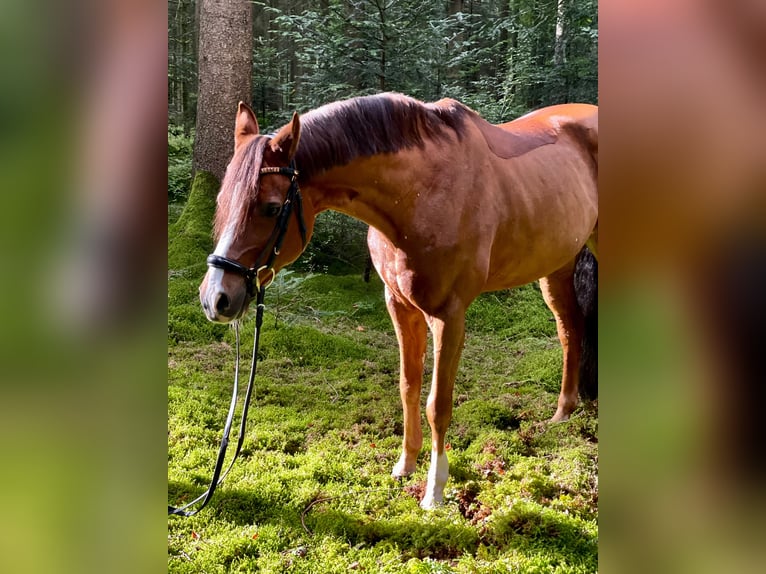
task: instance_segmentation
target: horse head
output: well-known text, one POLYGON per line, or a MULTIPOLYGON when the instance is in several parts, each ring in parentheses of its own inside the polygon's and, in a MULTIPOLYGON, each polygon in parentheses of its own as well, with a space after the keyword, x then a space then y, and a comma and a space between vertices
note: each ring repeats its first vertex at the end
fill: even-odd
POLYGON ((313 230, 314 210, 309 199, 303 200, 298 185, 298 169, 293 162, 300 138, 300 123, 298 115, 294 114, 292 120, 273 136, 260 135, 256 116, 247 105, 240 102, 236 118, 234 154, 227 168, 217 199, 214 232, 216 243, 215 252, 208 257, 208 270, 200 286, 200 300, 208 320, 225 323, 242 317, 259 288, 271 282, 280 269, 293 262, 303 252, 313 230))

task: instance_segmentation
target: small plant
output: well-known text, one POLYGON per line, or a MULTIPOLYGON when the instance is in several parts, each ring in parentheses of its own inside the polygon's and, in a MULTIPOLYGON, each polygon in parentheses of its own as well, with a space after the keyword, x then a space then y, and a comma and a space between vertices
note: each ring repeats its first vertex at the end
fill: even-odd
POLYGON ((184 201, 188 196, 191 185, 192 171, 193 134, 185 134, 183 128, 178 126, 168 125, 168 203, 176 203, 184 201))
POLYGON ((305 252, 296 264, 298 269, 337 275, 356 272, 362 273, 368 253, 366 240, 367 232, 367 225, 355 219, 334 211, 327 211, 320 214, 316 220, 312 239, 305 252))

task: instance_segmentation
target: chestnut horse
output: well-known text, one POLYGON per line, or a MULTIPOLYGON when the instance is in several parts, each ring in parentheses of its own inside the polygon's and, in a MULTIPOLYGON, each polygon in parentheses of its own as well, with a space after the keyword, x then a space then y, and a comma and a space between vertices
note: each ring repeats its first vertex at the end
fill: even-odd
POLYGON ((215 220, 216 258, 230 263, 210 267, 199 289, 202 305, 210 321, 227 322, 243 317, 254 292, 236 268, 249 269, 257 284, 267 281, 302 253, 318 213, 331 208, 369 223, 368 243, 374 264, 385 285, 385 298, 400 347, 400 389, 404 418, 403 449, 392 475, 402 477, 413 473, 422 444, 420 400, 428 328, 434 337, 434 369, 426 411, 431 430, 431 457, 423 509, 441 504, 448 475, 445 435, 452 416, 453 387, 463 344, 466 309, 480 293, 519 286, 539 279, 544 299, 554 315, 564 355, 562 385, 554 421, 566 420, 577 404, 583 318, 573 286, 574 260, 586 244, 597 255, 597 106, 572 104, 548 107, 495 127, 462 104, 448 98, 429 105, 402 95, 388 93, 331 103, 293 119, 273 136, 260 135, 256 117, 248 106, 240 102, 235 124, 234 153, 221 186, 215 220), (299 188, 297 202, 293 200, 280 246, 275 247, 275 223, 299 188), (268 268, 261 267, 263 254, 271 255, 268 268))

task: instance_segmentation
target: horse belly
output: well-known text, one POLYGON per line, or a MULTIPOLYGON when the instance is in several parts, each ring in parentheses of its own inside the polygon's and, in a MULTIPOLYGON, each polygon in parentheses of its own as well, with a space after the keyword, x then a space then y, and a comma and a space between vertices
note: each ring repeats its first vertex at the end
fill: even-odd
POLYGON ((541 176, 539 172, 523 177, 512 178, 509 189, 505 189, 497 209, 500 219, 492 242, 486 290, 495 290, 519 286, 543 277, 564 266, 576 256, 590 237, 596 225, 598 217, 597 194, 595 180, 588 170, 574 162, 574 168, 555 176, 549 175, 541 176))

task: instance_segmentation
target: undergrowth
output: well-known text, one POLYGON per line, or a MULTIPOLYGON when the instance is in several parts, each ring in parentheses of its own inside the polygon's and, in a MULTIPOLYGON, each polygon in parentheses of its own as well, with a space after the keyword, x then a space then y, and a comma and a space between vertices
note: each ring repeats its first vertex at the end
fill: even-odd
MULTIPOLYGON (((254 397, 242 455, 208 507, 193 518, 170 517, 168 523, 168 572, 303 572, 315 574, 342 572, 468 573, 525 572, 588 573, 597 571, 597 406, 581 405, 568 423, 551 424, 561 373, 561 353, 552 319, 535 286, 481 296, 468 311, 466 344, 454 393, 454 417, 448 433, 450 472, 445 506, 429 513, 417 506, 427 477, 427 437, 416 474, 400 483, 389 476, 401 446, 402 426, 398 384, 398 353, 379 278, 365 284, 360 277, 301 274, 284 271, 269 290, 254 397)), ((195 497, 207 488, 229 399, 234 365, 234 338, 231 328, 207 323, 195 298, 202 268, 171 266, 169 286, 168 501, 177 504, 195 497)), ((251 318, 242 324, 242 349, 253 343, 251 318)), ((431 375, 431 351, 426 361, 426 379, 431 375)))

